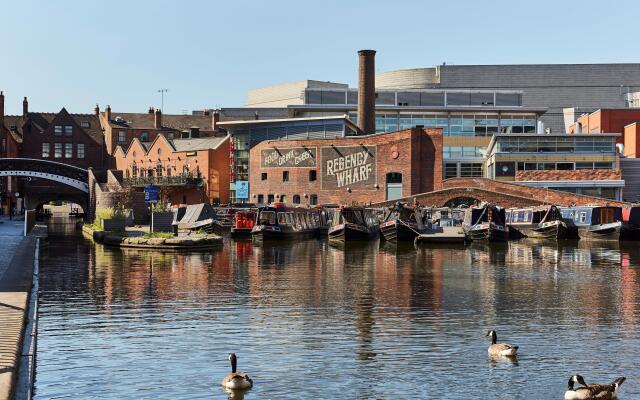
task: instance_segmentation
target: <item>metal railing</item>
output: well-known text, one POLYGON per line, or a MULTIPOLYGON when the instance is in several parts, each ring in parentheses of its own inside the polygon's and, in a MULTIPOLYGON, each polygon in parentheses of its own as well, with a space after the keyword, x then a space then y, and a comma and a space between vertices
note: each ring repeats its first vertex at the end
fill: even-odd
POLYGON ((149 185, 166 186, 175 186, 192 185, 197 186, 202 184, 202 178, 194 178, 190 176, 179 175, 177 176, 149 177, 134 177, 124 178, 123 182, 125 186, 145 186, 149 185))

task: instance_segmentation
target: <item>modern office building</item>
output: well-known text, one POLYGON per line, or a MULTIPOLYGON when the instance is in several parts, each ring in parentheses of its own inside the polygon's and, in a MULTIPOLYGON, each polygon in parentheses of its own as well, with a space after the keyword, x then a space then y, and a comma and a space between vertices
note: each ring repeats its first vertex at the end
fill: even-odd
POLYGON ((529 186, 546 188, 599 197, 622 200, 625 184, 620 168, 619 157, 616 147, 616 140, 620 134, 516 134, 498 134, 493 137, 488 147, 486 160, 484 165, 486 177, 503 181, 510 181, 529 186))

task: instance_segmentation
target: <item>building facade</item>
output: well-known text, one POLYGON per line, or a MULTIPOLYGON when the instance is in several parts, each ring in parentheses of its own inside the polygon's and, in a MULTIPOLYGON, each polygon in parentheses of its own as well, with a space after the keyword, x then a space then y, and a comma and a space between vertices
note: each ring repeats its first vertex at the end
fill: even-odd
POLYGON ((310 205, 321 204, 368 204, 436 190, 440 188, 442 180, 442 134, 440 129, 414 128, 396 132, 325 139, 265 140, 250 149, 250 157, 249 194, 252 202, 258 203, 279 202, 310 205))
POLYGON ((625 183, 620 168, 619 157, 616 147, 616 140, 620 134, 553 134, 541 135, 533 134, 505 135, 495 135, 488 148, 485 169, 485 177, 502 181, 510 181, 529 186, 547 188, 585 195, 622 200, 625 183))
POLYGON ((123 172, 123 186, 132 188, 141 192, 146 185, 156 185, 161 187, 162 200, 175 204, 217 203, 227 203, 229 199, 229 136, 217 137, 170 139, 159 133, 152 142, 143 142, 135 137, 128 148, 117 145, 114 154, 116 168, 123 172))

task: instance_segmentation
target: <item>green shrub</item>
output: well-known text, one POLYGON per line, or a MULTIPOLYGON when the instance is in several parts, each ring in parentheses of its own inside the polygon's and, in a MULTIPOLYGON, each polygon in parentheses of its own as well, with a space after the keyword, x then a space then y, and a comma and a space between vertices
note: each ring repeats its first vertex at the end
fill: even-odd
POLYGON ((173 236, 173 234, 166 232, 153 232, 151 233, 145 233, 143 237, 146 239, 155 238, 162 238, 166 239, 174 237, 173 236))

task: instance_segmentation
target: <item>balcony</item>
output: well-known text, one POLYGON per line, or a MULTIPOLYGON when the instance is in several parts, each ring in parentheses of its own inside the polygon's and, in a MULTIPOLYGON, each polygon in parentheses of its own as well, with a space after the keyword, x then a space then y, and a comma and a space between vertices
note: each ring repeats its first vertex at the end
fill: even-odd
POLYGON ((179 175, 177 176, 149 177, 134 177, 124 178, 123 182, 124 186, 135 187, 141 187, 149 185, 166 186, 202 186, 203 182, 202 178, 196 178, 186 175, 179 175))

